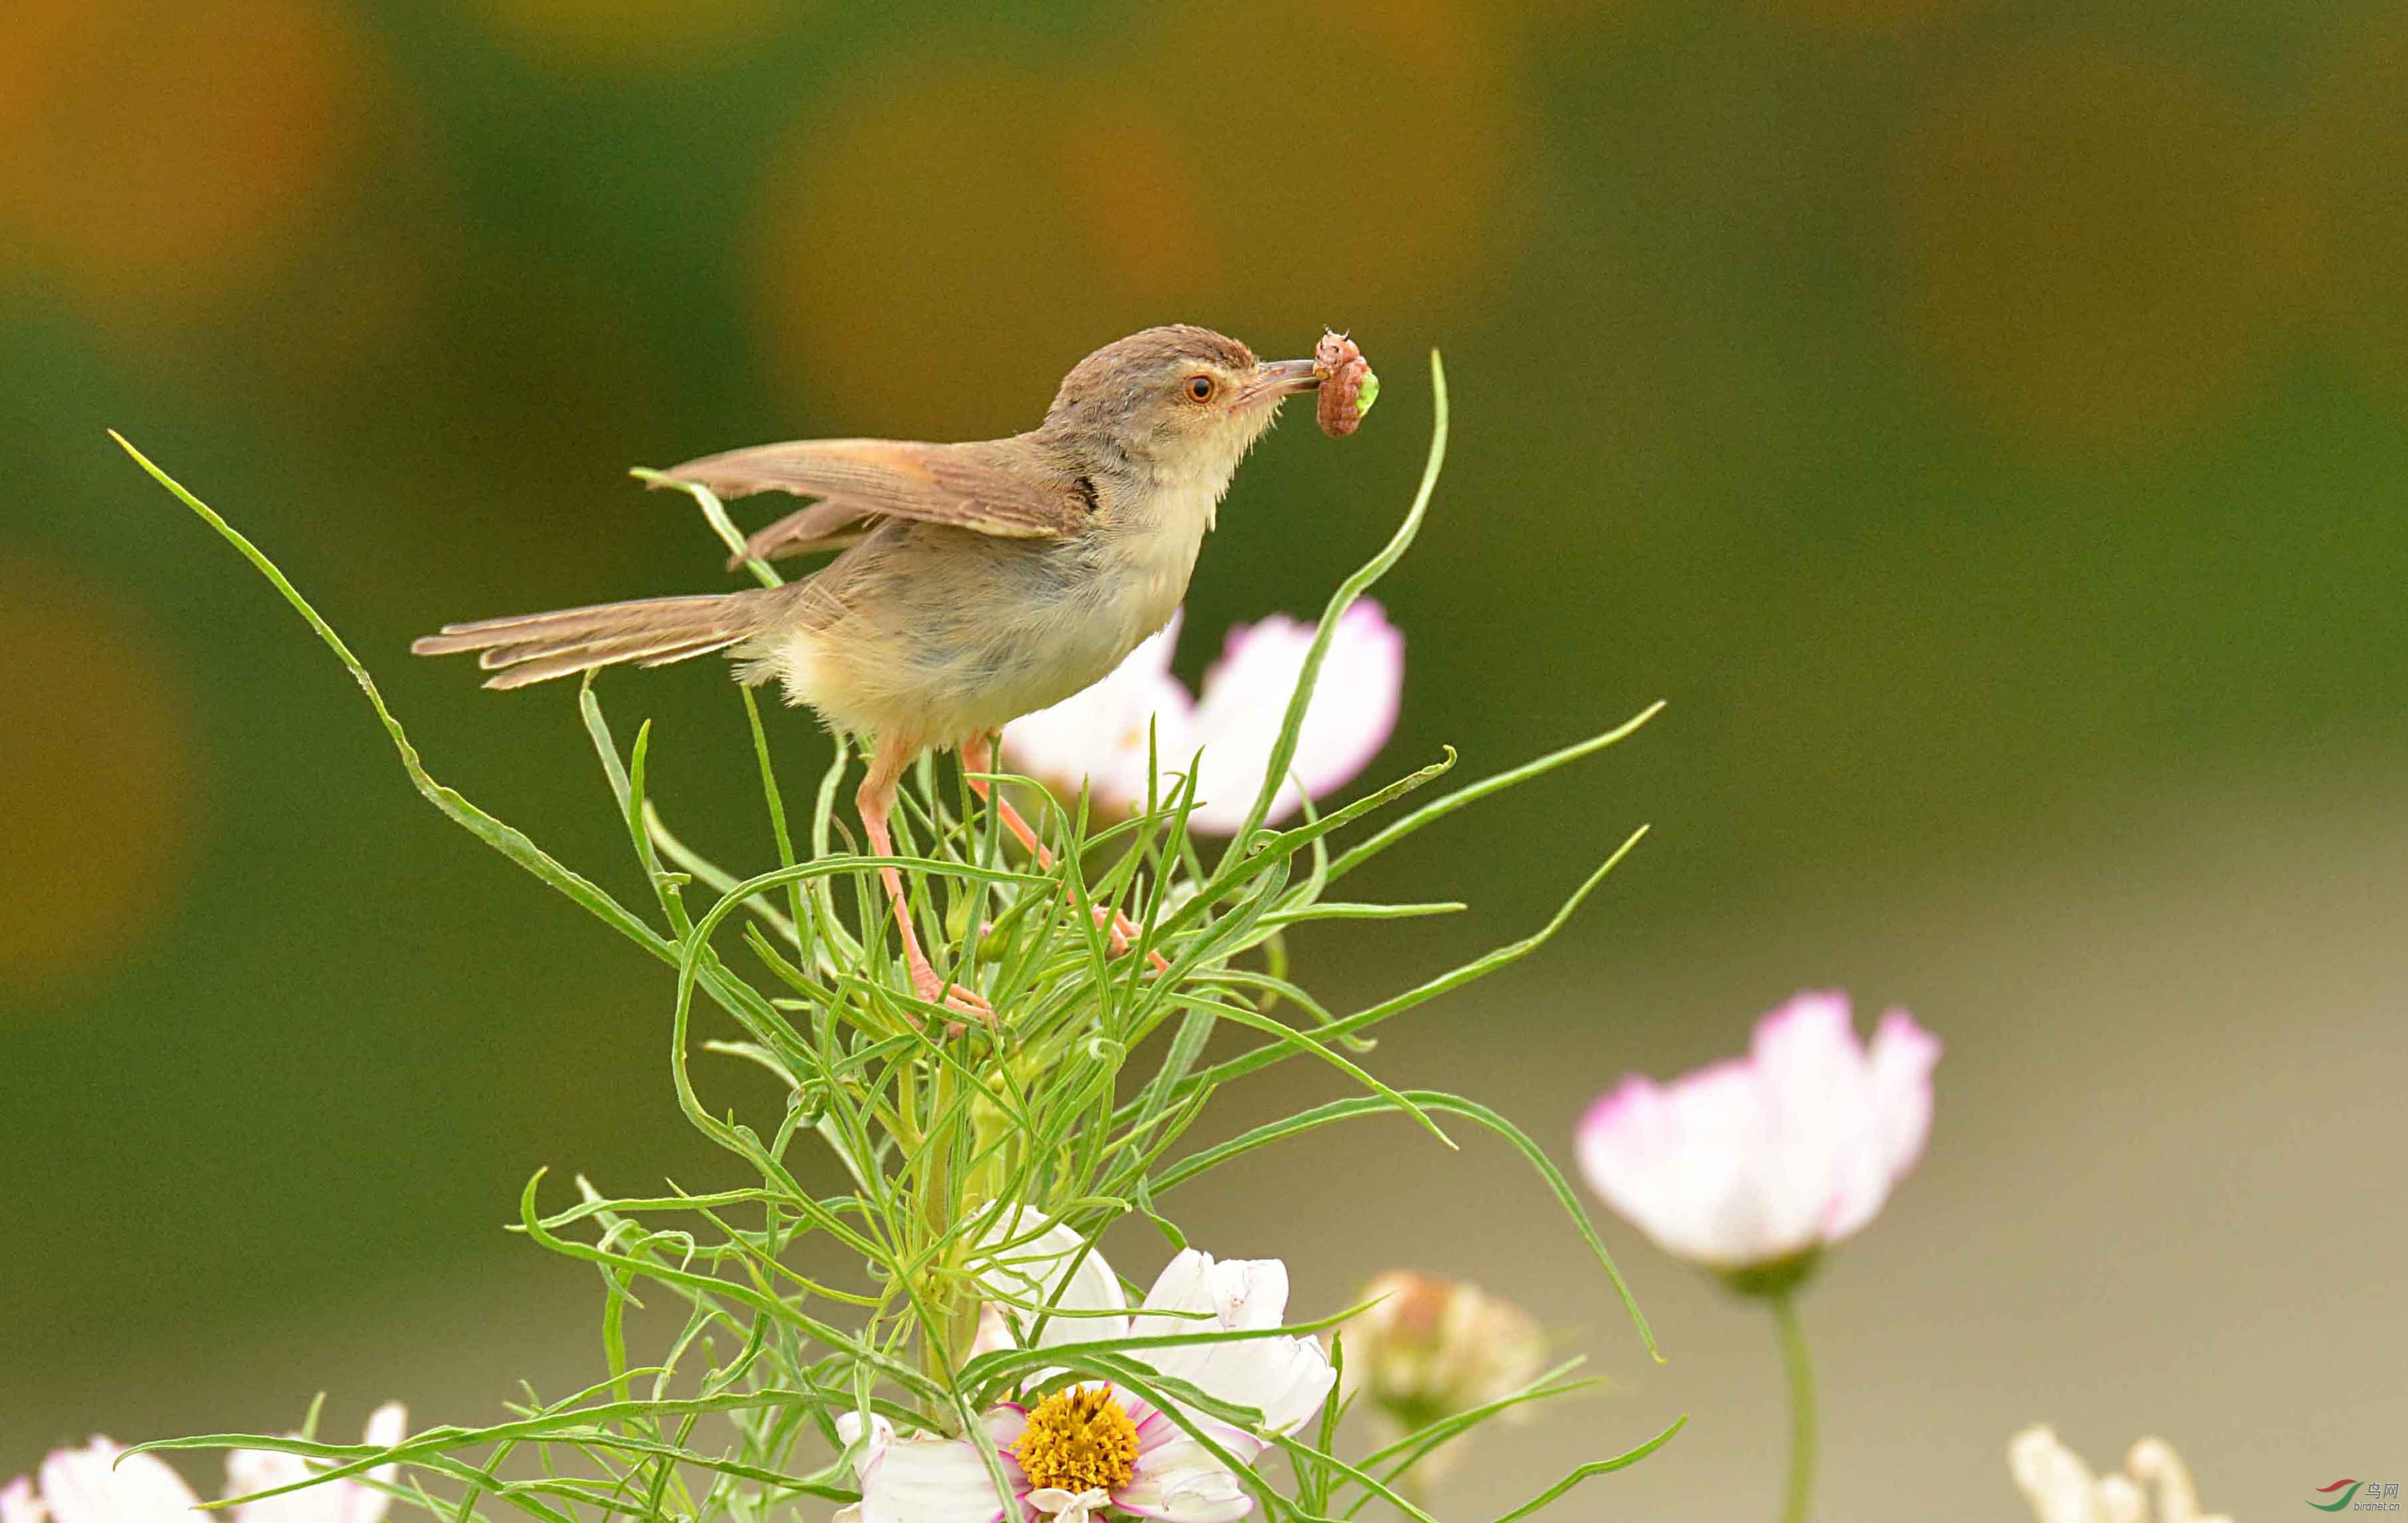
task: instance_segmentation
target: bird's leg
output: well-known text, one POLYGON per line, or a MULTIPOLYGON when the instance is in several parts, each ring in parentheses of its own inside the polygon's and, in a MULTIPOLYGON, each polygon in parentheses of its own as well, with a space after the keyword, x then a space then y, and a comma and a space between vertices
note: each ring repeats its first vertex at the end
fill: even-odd
MULTIPOLYGON (((995 1018, 991 1003, 975 991, 941 981, 921 947, 907 898, 902 874, 897 866, 888 865, 879 870, 900 932, 908 971, 918 999, 965 1014, 992 1025, 995 1018)), ((873 852, 882 857, 895 856, 888 823, 899 777, 911 758, 907 754, 882 745, 874 751, 856 800, 873 852)), ((948 1034, 958 1034, 958 1025, 948 1034)))
POLYGON ((994 794, 991 783, 982 775, 992 770, 992 747, 989 736, 982 733, 962 743, 958 749, 966 778, 977 798, 995 806, 1005 828, 1035 857, 1039 872, 1051 872, 1054 861, 1052 852, 1042 845, 1034 830, 1007 799, 994 794))
MULTIPOLYGON (((1053 870, 1054 857, 1008 799, 994 791, 988 780, 979 775, 992 770, 993 749, 989 735, 982 733, 960 744, 959 754, 966 778, 980 800, 993 804, 1006 829, 1033 855, 1040 873, 1053 870)), ((1093 906, 1096 923, 1108 933, 1108 948, 1111 956, 1124 955, 1133 947, 1142 929, 1115 906, 1093 906)), ((1170 964, 1159 951, 1149 952, 1149 961, 1157 971, 1168 972, 1170 964)))

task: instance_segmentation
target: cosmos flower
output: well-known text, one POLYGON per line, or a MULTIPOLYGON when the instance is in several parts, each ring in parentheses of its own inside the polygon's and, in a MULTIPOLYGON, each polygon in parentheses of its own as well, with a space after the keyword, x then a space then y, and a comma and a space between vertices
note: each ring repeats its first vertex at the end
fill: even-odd
MULTIPOLYGON (((1149 728, 1162 774, 1157 795, 1166 798, 1201 748, 1193 829, 1217 833, 1235 832, 1258 793, 1316 626, 1275 615, 1230 629, 1221 660, 1206 673, 1200 697, 1193 697, 1168 670, 1182 618, 1139 646, 1111 676, 1058 705, 1013 721, 1002 734, 1005 762, 1068 798, 1086 780, 1096 807, 1116 815, 1142 808, 1148 796, 1149 728)), ((1319 798, 1343 786, 1360 773, 1389 737, 1398 717, 1403 676, 1403 638, 1373 601, 1364 598, 1341 614, 1299 731, 1296 754, 1266 823, 1295 816, 1307 797, 1319 798)))
MULTIPOLYGON (((366 1472, 366 1481, 347 1477, 232 1508, 236 1523, 380 1523, 388 1509, 391 1497, 378 1487, 392 1483, 396 1468, 388 1464, 366 1472)), ((235 1450, 227 1455, 228 1496, 248 1495, 300 1482, 311 1473, 314 1462, 280 1451, 235 1450)), ((362 1443, 385 1448, 400 1443, 406 1432, 406 1411, 399 1403, 388 1402, 371 1414, 364 1431, 362 1443)))
MULTIPOLYGON (((1110 1507, 1177 1523, 1232 1523, 1253 1506, 1235 1475, 1202 1445, 1135 1393, 1100 1384, 1066 1388, 1031 1407, 1007 1402, 988 1411, 983 1421, 1023 1518, 1052 1517, 1062 1523, 1084 1523, 1110 1507)), ((969 1440, 928 1435, 898 1436, 886 1417, 875 1415, 854 1462, 863 1500, 838 1512, 836 1523, 1000 1523, 1005 1510, 981 1452, 969 1440)), ((1201 1424, 1221 1446, 1249 1462, 1264 1445, 1236 1430, 1206 1420, 1201 1424)), ((838 1418, 839 1435, 851 1445, 863 1436, 860 1414, 848 1412, 838 1418)))
POLYGON ((122 1445, 97 1435, 80 1448, 54 1450, 45 1458, 34 1479, 21 1475, 0 1489, 0 1523, 205 1523, 206 1516, 196 1511, 198 1500, 179 1473, 153 1455, 124 1456, 122 1445))
MULTIPOLYGON (((1083 1523, 1109 1507, 1176 1523, 1230 1523, 1253 1508, 1237 1474, 1176 1420, 1133 1390, 1105 1381, 1065 1385, 1031 1404, 1001 1402, 982 1418, 1023 1516, 1083 1523)), ((1010 1241, 979 1272, 993 1296, 982 1327, 979 1349, 1062 1346, 1096 1340, 1278 1328, 1286 1306, 1287 1276, 1280 1260, 1219 1260, 1191 1248, 1172 1259, 1133 1315, 1111 1269, 1076 1231, 1015 1212, 996 1236, 1010 1241)), ((838 1426, 848 1445, 862 1441, 854 1460, 863 1500, 838 1515, 838 1523, 997 1523, 1005 1511, 979 1447, 968 1438, 900 1434, 882 1417, 847 1414, 838 1426)), ((1258 1409, 1268 1432, 1288 1433, 1318 1415, 1335 1375, 1323 1349, 1311 1338, 1277 1336, 1139 1350, 1128 1356, 1221 1402, 1258 1409)), ((1267 1440, 1192 1410, 1179 1415, 1239 1461, 1251 1463, 1267 1440)))
MULTIPOLYGON (((205 1523, 213 1515, 198 1512, 198 1499, 177 1472, 152 1454, 128 1454, 110 1439, 95 1436, 83 1447, 52 1451, 33 1477, 20 1476, 0 1489, 0 1523, 205 1523)), ((363 1479, 347 1477, 232 1508, 236 1523, 380 1523, 391 1500, 378 1486, 392 1482, 393 1467, 379 1467, 363 1479)), ((302 1481, 311 1473, 312 1461, 276 1451, 236 1450, 228 1454, 226 1497, 242 1496, 302 1481)), ((405 1433, 406 1415, 400 1404, 388 1403, 370 1416, 363 1442, 383 1447, 397 1444, 405 1433)))
MULTIPOLYGON (((1436 1422, 1506 1398, 1529 1387, 1546 1371, 1548 1348, 1543 1330, 1526 1311, 1467 1283, 1398 1270, 1376 1278, 1358 1298, 1374 1303, 1344 1324, 1346 1388, 1366 1399, 1379 1417, 1383 1443, 1394 1442, 1436 1422)), ((1437 1481, 1459 1458, 1469 1434, 1440 1445, 1416 1467, 1426 1480, 1437 1481)), ((1509 1419, 1526 1416, 1526 1406, 1507 1412, 1509 1419)))
POLYGON ((2134 1445, 2126 1458, 2124 1473, 2099 1477, 2045 1426, 2034 1426, 2017 1433, 2009 1445, 2009 1468, 2015 1483, 2032 1507, 2039 1523, 2232 1523, 2229 1516, 2202 1514, 2193 1480, 2177 1453, 2162 1440, 2145 1437, 2134 1445))
MULTIPOLYGON (((992 1240, 1001 1245, 979 1264, 979 1277, 990 1295, 978 1347, 1051 1347, 1096 1340, 1156 1337, 1220 1331, 1264 1331, 1281 1327, 1289 1291, 1286 1267, 1282 1260, 1217 1260, 1191 1247, 1172 1258, 1131 1316, 1117 1275, 1098 1252, 1086 1251, 1082 1235, 1025 1210, 1012 1210, 992 1240)), ((1257 1409, 1268 1431, 1291 1433, 1318 1414, 1335 1376, 1326 1352, 1314 1338, 1278 1335, 1144 1350, 1133 1356, 1156 1372, 1194 1386, 1218 1401, 1257 1409)))
POLYGON ((1758 1022, 1746 1058, 1725 1060, 1662 1086, 1634 1074, 1595 1103, 1578 1128, 1579 1163, 1592 1189, 1667 1252, 1722 1271, 1746 1271, 1811 1254, 1866 1227, 1920 1156, 1931 1119, 1930 1075, 1941 1044, 1901 1009, 1884 1014, 1870 1051, 1858 1043, 1843 992, 1804 992, 1758 1022))

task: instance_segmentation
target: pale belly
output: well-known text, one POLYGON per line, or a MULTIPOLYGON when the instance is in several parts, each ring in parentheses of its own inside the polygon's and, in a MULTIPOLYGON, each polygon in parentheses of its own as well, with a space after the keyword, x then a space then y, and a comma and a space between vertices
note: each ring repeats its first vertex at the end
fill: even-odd
POLYGON ((820 626, 768 631, 747 646, 748 680, 781 677, 789 701, 814 708, 832 728, 918 747, 953 745, 1065 699, 1110 674, 1141 640, 1163 627, 1183 595, 1197 549, 1194 541, 1068 547, 968 536, 944 544, 940 560, 910 553, 929 543, 925 535, 863 578, 842 617, 820 626))

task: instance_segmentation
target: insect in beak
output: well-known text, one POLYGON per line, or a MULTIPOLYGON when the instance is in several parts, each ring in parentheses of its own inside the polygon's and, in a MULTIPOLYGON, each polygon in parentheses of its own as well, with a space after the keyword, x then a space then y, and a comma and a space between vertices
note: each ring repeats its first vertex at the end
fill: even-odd
POLYGON ((1243 390, 1239 400, 1244 404, 1265 399, 1276 400, 1318 387, 1322 378, 1315 359, 1299 359, 1262 363, 1257 365, 1255 377, 1243 390))

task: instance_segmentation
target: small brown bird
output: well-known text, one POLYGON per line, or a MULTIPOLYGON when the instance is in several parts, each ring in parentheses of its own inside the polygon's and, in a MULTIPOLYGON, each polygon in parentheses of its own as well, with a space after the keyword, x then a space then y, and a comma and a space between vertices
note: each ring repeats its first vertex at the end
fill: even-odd
MULTIPOLYGON (((852 438, 772 444, 695 460, 665 474, 730 499, 773 490, 819 500, 752 535, 746 552, 769 558, 843 549, 810 578, 774 588, 635 601, 452 625, 412 645, 419 655, 479 651, 492 688, 509 689, 617 663, 656 665, 727 649, 747 685, 780 678, 790 703, 810 706, 829 728, 867 740, 870 761, 856 800, 874 853, 893 855, 888 818, 900 776, 924 749, 957 748, 967 773, 988 769, 992 736, 1011 719, 1054 704, 1099 680, 1168 619, 1182 599, 1202 541, 1240 460, 1274 420, 1282 399, 1319 384, 1315 360, 1259 363, 1244 344, 1198 326, 1153 327, 1096 350, 1068 372, 1039 428, 1006 439, 945 445, 852 438)), ((939 979, 918 942, 898 869, 882 870, 915 992, 925 1002, 991 1020, 984 997, 939 979)), ((996 801, 1003 822, 1046 869, 1053 860, 1008 801, 996 801)), ((1110 922, 1115 953, 1138 929, 1115 910, 1110 922)))

